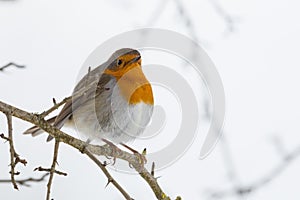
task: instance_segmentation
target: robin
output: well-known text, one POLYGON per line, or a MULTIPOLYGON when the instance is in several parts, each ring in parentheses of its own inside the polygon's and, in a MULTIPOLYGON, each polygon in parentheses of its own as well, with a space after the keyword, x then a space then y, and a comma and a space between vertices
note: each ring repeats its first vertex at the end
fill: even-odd
MULTIPOLYGON (((87 137, 89 142, 97 140, 108 141, 118 144, 123 144, 135 138, 142 133, 149 122, 153 111, 153 107, 154 99, 151 85, 143 73, 141 65, 141 55, 136 49, 125 48, 115 51, 108 60, 99 66, 92 70, 89 69, 88 73, 82 78, 73 90, 72 98, 66 102, 64 106, 58 115, 47 121, 59 129, 65 126, 76 128, 79 133, 87 137)), ((35 136, 43 132, 42 130, 35 126, 23 132, 30 135, 35 136)), ((47 141, 53 139, 49 135, 47 141)))

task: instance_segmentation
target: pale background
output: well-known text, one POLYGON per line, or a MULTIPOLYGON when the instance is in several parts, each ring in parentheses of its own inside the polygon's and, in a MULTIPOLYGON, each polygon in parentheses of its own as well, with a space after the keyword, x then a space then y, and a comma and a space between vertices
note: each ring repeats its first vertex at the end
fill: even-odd
MULTIPOLYGON (((0 74, 0 100, 33 112, 42 111, 51 106, 52 97, 60 99, 70 94, 82 63, 97 46, 114 35, 137 28, 148 27, 165 28, 179 32, 197 40, 206 50, 215 63, 223 81, 226 97, 226 120, 224 130, 226 142, 219 143, 213 152, 204 160, 198 160, 201 142, 197 139, 184 157, 168 168, 157 173, 161 176, 159 182, 168 195, 174 197, 179 194, 185 199, 215 199, 210 196, 211 192, 226 191, 236 191, 231 187, 251 185, 264 178, 282 163, 286 168, 275 176, 271 175, 271 181, 244 196, 238 195, 221 196, 220 199, 270 199, 275 200, 300 198, 299 185, 299 174, 300 159, 295 158, 291 163, 283 161, 283 154, 291 152, 300 146, 299 127, 300 109, 299 80, 300 23, 299 2, 294 0, 251 0, 244 1, 230 0, 214 1, 205 0, 167 1, 142 1, 126 0, 98 1, 17 0, 15 1, 0 1, 0 66, 12 61, 26 65, 26 70, 11 68, 0 74), (233 23, 226 21, 227 17, 233 18, 233 23)), ((107 180, 97 167, 83 155, 66 145, 62 145, 59 157, 59 169, 68 173, 67 177, 55 176, 52 194, 53 199, 123 199, 119 192, 111 185, 104 189, 107 180)), ((46 135, 35 138, 21 135, 22 131, 29 127, 28 123, 14 120, 15 149, 29 162, 26 167, 18 166, 22 177, 39 177, 41 173, 31 171, 38 166, 50 167, 53 144, 45 142, 46 135)), ((46 181, 41 183, 33 183, 31 187, 20 187, 20 191, 14 191, 9 183, 0 185, 0 199, 45 199, 46 181)), ((135 199, 154 199, 152 192, 139 176, 111 172, 135 199)), ((8 144, 0 141, 0 179, 9 178, 9 169, 8 144)), ((0 132, 6 132, 5 117, 0 115, 0 132)))

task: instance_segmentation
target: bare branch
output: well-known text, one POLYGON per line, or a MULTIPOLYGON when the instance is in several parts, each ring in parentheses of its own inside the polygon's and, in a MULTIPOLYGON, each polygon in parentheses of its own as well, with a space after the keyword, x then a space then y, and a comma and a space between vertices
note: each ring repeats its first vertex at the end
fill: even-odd
POLYGON ((209 1, 215 10, 218 15, 223 19, 226 25, 227 30, 230 34, 231 33, 235 30, 234 21, 232 16, 228 14, 218 1, 219 0, 209 0, 209 1))
POLYGON ((197 42, 199 42, 199 38, 198 38, 196 30, 194 26, 194 24, 192 18, 189 13, 186 9, 182 0, 174 0, 175 4, 176 4, 177 8, 178 11, 181 16, 181 18, 190 34, 193 39, 197 42))
POLYGON ((220 199, 225 198, 229 196, 238 196, 240 197, 250 193, 252 193, 260 189, 279 176, 292 162, 293 161, 299 157, 300 157, 300 146, 288 153, 286 153, 283 157, 282 155, 282 159, 281 163, 276 166, 268 173, 264 176, 253 182, 252 183, 240 186, 236 184, 230 189, 212 192, 209 196, 215 199, 220 199))
POLYGON ((223 131, 223 134, 221 138, 220 139, 220 146, 222 149, 221 151, 222 155, 225 166, 226 172, 227 173, 226 175, 229 181, 236 187, 241 184, 241 180, 240 182, 237 172, 236 174, 236 167, 233 158, 233 156, 230 150, 226 136, 226 135, 223 131))
POLYGON ((61 106, 65 104, 70 98, 71 100, 71 97, 66 97, 68 98, 64 98, 61 102, 57 103, 56 102, 55 98, 53 98, 53 100, 54 106, 53 106, 49 109, 46 111, 41 113, 40 116, 42 118, 46 117, 48 115, 57 109, 61 106))
MULTIPOLYGON (((33 182, 41 182, 45 180, 45 178, 50 174, 48 173, 47 173, 43 175, 39 178, 32 178, 22 179, 16 180, 14 181, 20 185, 26 186, 28 187, 32 186, 28 183, 33 182)), ((12 180, 10 179, 6 179, 8 180, 0 180, 0 183, 12 183, 12 180)))
POLYGON ((117 152, 108 146, 103 147, 103 146, 94 145, 88 144, 67 134, 62 131, 51 125, 37 114, 32 114, 7 104, 0 101, 0 111, 6 113, 11 112, 13 116, 23 120, 31 123, 39 127, 48 133, 59 141, 67 144, 81 151, 88 151, 93 154, 105 156, 115 157, 127 161, 140 175, 148 184, 152 190, 158 200, 171 200, 163 191, 159 185, 155 177, 153 177, 149 171, 145 168, 143 163, 140 162, 139 156, 127 152, 120 149, 119 148, 117 152))
POLYGON ((55 138, 54 152, 53 156, 52 167, 51 165, 49 180, 47 186, 47 191, 46 200, 50 200, 50 194, 51 190, 52 182, 54 176, 56 163, 57 163, 58 152, 59 146, 59 140, 55 138))
POLYGON ((120 185, 110 174, 106 168, 106 165, 101 163, 93 154, 86 149, 84 149, 83 152, 84 153, 92 160, 96 163, 106 176, 108 178, 108 182, 106 186, 108 186, 110 182, 111 183, 118 189, 125 198, 126 200, 130 200, 134 199, 130 197, 130 196, 120 185))
POLYGON ((0 138, 4 139, 5 141, 6 139, 6 142, 11 140, 3 134, 5 133, 1 133, 0 136, 0 138))
POLYGON ((15 153, 16 156, 15 161, 15 165, 19 163, 23 164, 25 167, 27 163, 28 162, 24 159, 22 159, 15 153))
MULTIPOLYGON (((34 171, 40 171, 47 172, 51 172, 51 168, 44 168, 40 166, 36 168, 35 167, 34 171)), ((67 173, 56 170, 54 170, 54 173, 59 174, 57 175, 67 176, 67 173)))
POLYGON ((24 166, 28 163, 27 162, 25 159, 21 159, 17 153, 14 147, 13 137, 12 118, 12 111, 7 111, 9 112, 2 112, 6 115, 8 128, 8 137, 6 137, 3 133, 1 134, 0 135, 1 138, 9 142, 10 150, 10 174, 11 178, 10 182, 11 182, 14 188, 18 190, 17 180, 16 182, 15 177, 15 176, 20 174, 20 172, 16 171, 15 168, 18 163, 22 163, 24 166))
POLYGON ((15 172, 15 168, 16 164, 15 159, 17 156, 16 152, 15 151, 13 141, 12 124, 12 113, 10 112, 5 112, 7 118, 8 130, 8 140, 10 147, 10 160, 11 172, 10 170, 11 177, 11 181, 15 190, 16 188, 18 191, 18 187, 17 184, 15 180, 15 175, 18 175, 19 173, 20 172, 15 172))
POLYGON ((13 62, 11 62, 7 64, 1 67, 0 66, 0 71, 4 71, 4 69, 12 66, 19 68, 25 68, 25 66, 23 65, 19 65, 13 62))
POLYGON ((163 0, 165 1, 159 1, 158 4, 156 8, 151 15, 147 21, 149 21, 143 26, 149 27, 153 26, 159 19, 161 15, 165 9, 168 2, 168 1, 163 0))
POLYGON ((132 166, 148 184, 151 188, 155 195, 158 200, 170 200, 170 196, 169 198, 162 190, 158 183, 156 178, 152 176, 150 172, 144 167, 144 163, 141 162, 141 158, 136 154, 131 154, 116 147, 115 148, 117 149, 108 148, 111 146, 106 146, 88 145, 86 148, 92 153, 97 155, 101 155, 119 158, 128 162, 130 166, 132 166))

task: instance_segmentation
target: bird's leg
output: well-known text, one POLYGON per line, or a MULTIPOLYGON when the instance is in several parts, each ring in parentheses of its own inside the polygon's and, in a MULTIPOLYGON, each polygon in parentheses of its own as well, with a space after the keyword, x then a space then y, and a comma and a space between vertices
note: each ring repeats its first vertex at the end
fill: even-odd
POLYGON ((144 150, 142 154, 140 153, 136 150, 123 143, 120 143, 120 144, 129 150, 135 154, 133 155, 136 155, 139 159, 140 163, 144 165, 145 164, 147 163, 147 158, 146 160, 145 153, 143 153, 147 151, 144 150))
MULTIPOLYGON (((112 165, 114 165, 116 163, 116 159, 118 147, 116 145, 109 141, 105 139, 102 139, 102 141, 106 143, 104 146, 109 145, 107 146, 111 147, 113 157, 113 161, 112 165)), ((109 158, 106 156, 109 160, 111 158, 109 158)))

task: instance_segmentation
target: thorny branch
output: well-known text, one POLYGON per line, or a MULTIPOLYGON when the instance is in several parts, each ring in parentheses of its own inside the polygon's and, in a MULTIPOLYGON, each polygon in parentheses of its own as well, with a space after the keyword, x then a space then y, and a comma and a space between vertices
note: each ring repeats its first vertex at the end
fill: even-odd
POLYGON ((10 160, 11 172, 10 170, 11 177, 11 181, 13 185, 14 189, 18 189, 18 188, 17 184, 15 180, 15 175, 17 175, 20 173, 16 172, 15 171, 15 167, 16 165, 15 158, 17 155, 15 151, 13 142, 12 127, 12 114, 9 112, 4 113, 6 114, 8 127, 8 140, 10 147, 10 160))
POLYGON ((47 186, 47 191, 46 200, 50 200, 50 194, 51 190, 52 182, 54 175, 55 171, 56 172, 55 168, 57 161, 58 154, 59 144, 59 140, 55 138, 54 152, 53 159, 50 171, 50 174, 47 186))
MULTIPOLYGON (((89 156, 93 154, 102 156, 106 156, 115 157, 127 161, 140 175, 148 184, 152 190, 158 200, 170 200, 171 198, 164 193, 162 189, 159 185, 156 178, 145 168, 143 163, 140 162, 140 158, 134 154, 129 153, 118 148, 117 151, 108 146, 101 146, 88 144, 67 134, 64 132, 49 124, 44 118, 37 114, 30 113, 17 108, 0 101, 0 111, 4 113, 11 113, 11 116, 18 118, 31 123, 39 127, 48 133, 57 140, 64 143, 69 145, 88 155, 89 156)), ((93 160, 100 168, 99 164, 103 165, 101 162, 93 160)), ((181 199, 179 196, 175 199, 181 199)))
POLYGON ((9 112, 2 112, 6 115, 8 128, 8 137, 7 137, 3 134, 4 133, 0 134, 0 138, 1 138, 9 142, 10 152, 10 166, 11 170, 10 171, 11 181, 10 181, 13 185, 14 189, 18 189, 17 181, 15 180, 15 176, 20 174, 20 172, 16 171, 15 168, 18 163, 22 163, 24 166, 28 163, 27 162, 25 159, 21 159, 17 153, 14 147, 13 135, 12 120, 12 111, 7 111, 9 112))
POLYGON ((125 198, 126 200, 130 200, 134 199, 130 197, 130 196, 122 187, 111 175, 106 168, 106 164, 101 163, 94 155, 84 148, 83 154, 84 152, 90 159, 94 161, 103 172, 108 179, 108 182, 106 186, 108 186, 110 182, 111 183, 118 189, 125 198))
MULTIPOLYGON (((35 168, 34 171, 40 171, 47 172, 51 172, 51 168, 44 168, 40 166, 40 167, 35 168)), ((66 176, 67 176, 67 173, 56 170, 54 170, 54 173, 59 175, 66 176)))

